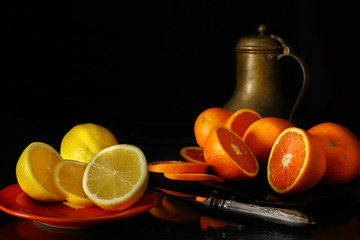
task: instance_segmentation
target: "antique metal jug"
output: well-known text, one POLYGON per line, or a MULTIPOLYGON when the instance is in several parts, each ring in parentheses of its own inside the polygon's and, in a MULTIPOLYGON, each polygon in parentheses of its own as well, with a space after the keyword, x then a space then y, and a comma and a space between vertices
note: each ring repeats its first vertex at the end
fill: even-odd
POLYGON ((269 116, 281 117, 293 121, 295 113, 302 99, 307 88, 308 82, 306 71, 303 62, 295 55, 291 53, 289 48, 280 37, 272 35, 269 36, 265 35, 266 25, 259 25, 259 35, 255 36, 249 36, 241 38, 238 42, 235 48, 236 54, 236 87, 232 97, 224 106, 226 108, 232 111, 235 111, 241 108, 248 108, 253 109, 259 113, 262 117, 271 117, 269 116), (287 93, 288 89, 284 89, 284 81, 289 81, 289 79, 283 79, 283 69, 284 61, 279 60, 287 56, 295 59, 299 64, 301 68, 303 77, 302 87, 294 95, 296 100, 291 103, 283 96, 287 93))

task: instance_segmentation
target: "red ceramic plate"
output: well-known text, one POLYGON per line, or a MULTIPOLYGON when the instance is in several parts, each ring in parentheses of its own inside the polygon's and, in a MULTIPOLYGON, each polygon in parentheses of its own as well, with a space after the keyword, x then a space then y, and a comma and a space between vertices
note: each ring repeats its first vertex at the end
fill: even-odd
POLYGON ((21 218, 33 220, 49 226, 64 228, 86 228, 112 221, 118 220, 135 216, 148 211, 154 206, 157 200, 156 194, 150 193, 145 193, 141 199, 134 205, 130 208, 123 211, 108 211, 98 207, 72 208, 62 203, 44 203, 33 200, 24 193, 18 184, 9 186, 0 191, 0 209, 9 214, 21 218))

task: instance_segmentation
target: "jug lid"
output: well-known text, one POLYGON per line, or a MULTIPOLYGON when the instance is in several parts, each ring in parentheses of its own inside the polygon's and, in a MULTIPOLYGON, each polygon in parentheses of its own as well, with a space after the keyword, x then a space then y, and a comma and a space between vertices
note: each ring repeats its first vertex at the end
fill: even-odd
POLYGON ((250 51, 282 51, 283 47, 282 44, 277 37, 273 37, 271 36, 265 35, 266 29, 267 31, 266 25, 262 24, 258 26, 258 29, 259 35, 246 36, 241 38, 240 39, 237 44, 235 48, 236 53, 237 52, 250 51))

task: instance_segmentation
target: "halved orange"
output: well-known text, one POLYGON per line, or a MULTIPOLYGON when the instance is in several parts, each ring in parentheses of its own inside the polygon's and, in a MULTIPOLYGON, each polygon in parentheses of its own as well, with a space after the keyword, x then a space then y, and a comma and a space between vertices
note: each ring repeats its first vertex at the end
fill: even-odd
POLYGON ((251 124, 255 122, 260 119, 261 119, 261 116, 255 111, 251 109, 245 108, 238 110, 229 117, 225 124, 226 128, 227 127, 236 133, 237 133, 242 139, 245 133, 245 132, 251 124))
POLYGON ((226 127, 219 125, 218 124, 210 133, 206 141, 204 149, 204 157, 209 166, 216 174, 218 176, 228 181, 245 181, 254 177, 258 174, 259 168, 258 162, 251 150, 241 138, 241 137, 226 127))
POLYGON ((158 161, 150 163, 149 163, 147 167, 149 172, 168 173, 205 173, 208 167, 208 165, 201 163, 194 163, 182 161, 178 161, 174 160, 175 161, 158 161))
POLYGON ((268 181, 272 189, 276 192, 282 194, 294 194, 303 192, 308 190, 315 186, 322 178, 324 174, 326 165, 324 153, 315 138, 308 132, 299 128, 292 127, 285 130, 279 135, 274 144, 271 151, 268 163, 267 172, 268 181))
POLYGON ((180 149, 180 154, 185 160, 189 162, 204 163, 206 164, 204 157, 203 150, 204 149, 198 146, 188 146, 180 149))

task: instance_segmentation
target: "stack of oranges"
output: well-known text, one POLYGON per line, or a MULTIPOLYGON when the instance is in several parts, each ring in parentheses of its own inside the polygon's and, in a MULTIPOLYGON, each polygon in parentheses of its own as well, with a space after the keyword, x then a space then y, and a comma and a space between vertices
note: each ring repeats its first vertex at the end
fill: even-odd
POLYGON ((217 176, 227 181, 246 181, 258 175, 259 169, 266 169, 268 182, 271 187, 275 192, 283 194, 295 194, 309 190, 320 182, 331 185, 340 185, 347 184, 357 176, 360 171, 360 141, 355 134, 348 129, 336 123, 327 122, 319 124, 306 131, 295 126, 290 122, 284 119, 276 117, 261 117, 256 111, 249 109, 240 109, 234 113, 226 109, 218 107, 212 107, 199 114, 194 125, 195 138, 199 146, 182 148, 179 153, 186 161, 206 163, 217 176))

